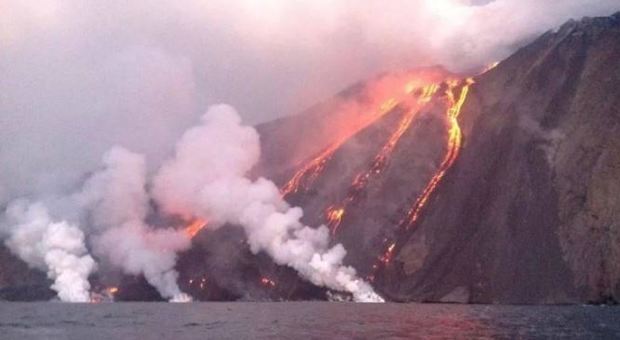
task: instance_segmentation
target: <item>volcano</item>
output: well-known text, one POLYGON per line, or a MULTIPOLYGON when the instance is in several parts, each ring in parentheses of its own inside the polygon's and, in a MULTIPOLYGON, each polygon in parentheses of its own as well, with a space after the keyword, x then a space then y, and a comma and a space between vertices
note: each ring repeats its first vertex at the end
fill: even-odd
MULTIPOLYGON (((471 74, 453 74, 438 66, 382 75, 366 82, 358 83, 305 112, 257 126, 262 144, 261 160, 252 175, 274 179, 286 201, 303 208, 305 225, 328 225, 334 243, 342 243, 348 251, 346 260, 388 300, 472 303, 572 303, 618 301, 620 293, 620 196, 620 13, 612 16, 571 21, 535 40, 492 68, 471 74)), ((199 300, 286 300, 325 299, 334 294, 300 279, 292 269, 274 264, 267 255, 250 253, 242 232, 233 227, 214 230, 194 230, 193 248, 181 255, 178 264, 181 288, 199 300)), ((53 296, 43 275, 28 269, 3 248, 0 255, 0 296, 6 299, 41 299, 53 296)), ((159 298, 141 277, 121 277, 116 300, 151 300, 159 298)))

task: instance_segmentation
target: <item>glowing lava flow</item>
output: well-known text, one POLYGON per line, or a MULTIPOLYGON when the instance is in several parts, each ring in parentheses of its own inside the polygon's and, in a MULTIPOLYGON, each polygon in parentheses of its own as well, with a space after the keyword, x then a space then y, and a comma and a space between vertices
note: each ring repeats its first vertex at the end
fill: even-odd
POLYGON ((444 176, 448 169, 453 165, 459 154, 462 141, 462 134, 461 129, 458 123, 458 117, 469 90, 469 86, 473 83, 473 79, 468 78, 462 88, 458 101, 455 101, 453 89, 457 86, 457 82, 451 82, 446 93, 450 104, 448 111, 448 117, 450 125, 449 135, 447 148, 449 148, 438 170, 433 176, 413 206, 409 211, 406 218, 402 221, 406 224, 406 228, 411 227, 416 222, 419 217, 420 213, 425 206, 430 196, 444 176))
POLYGON ((271 279, 266 277, 262 277, 260 280, 260 283, 264 286, 269 288, 273 288, 276 286, 276 282, 275 281, 271 279))
POLYGON ((113 302, 115 299, 116 294, 120 291, 118 287, 111 286, 113 287, 108 287, 104 289, 99 293, 93 293, 91 294, 90 303, 92 303, 113 302))
POLYGON ((188 226, 186 226, 184 230, 187 235, 191 238, 195 237, 208 223, 208 221, 200 219, 195 219, 195 220, 191 222, 188 226))
MULTIPOLYGON (((430 197, 447 172, 453 165, 459 154, 462 142, 462 133, 458 121, 459 114, 468 94, 470 85, 474 83, 473 78, 467 78, 461 89, 458 100, 455 99, 454 90, 460 84, 456 81, 449 81, 446 96, 448 100, 449 106, 447 114, 450 125, 448 133, 448 141, 446 154, 436 173, 432 177, 409 211, 404 219, 398 225, 408 231, 416 223, 423 209, 426 205, 430 197)), ((388 264, 392 260, 396 244, 391 243, 383 255, 379 257, 379 261, 384 264, 388 264)), ((377 269, 377 264, 373 268, 377 269)))
MULTIPOLYGON (((398 125, 396 130, 391 134, 388 140, 374 159, 368 170, 355 176, 346 198, 339 205, 331 205, 326 209, 325 214, 327 225, 333 234, 336 233, 341 223, 347 207, 356 200, 359 195, 367 186, 371 178, 382 173, 386 166, 387 162, 394 150, 397 144, 403 135, 409 128, 414 119, 420 111, 422 106, 430 101, 432 97, 438 89, 438 85, 431 84, 423 87, 416 107, 410 109, 403 117, 398 125)), ((410 93, 415 89, 407 87, 405 92, 410 93)))
POLYGON ((308 162, 303 168, 296 172, 292 178, 280 189, 282 196, 286 196, 292 193, 298 192, 301 188, 305 188, 315 181, 324 168, 326 164, 333 154, 347 138, 345 138, 331 145, 317 156, 308 162))
POLYGON ((323 170, 335 151, 341 146, 350 138, 358 132, 369 125, 377 119, 393 109, 398 103, 395 98, 389 98, 380 105, 379 110, 379 114, 368 120, 359 126, 360 127, 331 145, 324 150, 317 156, 312 159, 298 171, 294 175, 280 190, 283 197, 284 197, 292 193, 295 193, 310 186, 318 177, 323 170))

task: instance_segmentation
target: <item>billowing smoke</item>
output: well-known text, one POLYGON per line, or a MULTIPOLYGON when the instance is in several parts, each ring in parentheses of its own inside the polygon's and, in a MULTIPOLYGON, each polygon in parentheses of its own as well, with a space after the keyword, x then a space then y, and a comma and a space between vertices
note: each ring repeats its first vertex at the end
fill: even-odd
POLYGON ((162 297, 177 301, 187 301, 190 297, 181 292, 177 284, 178 274, 174 268, 178 252, 190 247, 190 239, 182 230, 166 229, 155 229, 144 223, 150 208, 148 195, 146 191, 146 170, 144 157, 118 147, 109 151, 104 157, 104 169, 96 174, 87 181, 82 192, 74 196, 78 206, 90 212, 92 229, 90 232, 95 254, 104 259, 116 268, 120 268, 126 273, 135 275, 142 274, 150 284, 156 288, 162 297))
POLYGON ((211 227, 218 227, 227 224, 239 225, 244 228, 252 253, 263 251, 270 255, 277 264, 291 266, 304 278, 316 285, 352 293, 355 301, 382 301, 369 285, 357 277, 354 269, 343 265, 346 250, 339 244, 329 248, 329 233, 325 225, 315 229, 301 224, 302 208, 289 206, 283 199, 278 189, 273 182, 263 178, 253 181, 245 176, 259 159, 259 136, 253 128, 241 125, 241 119, 232 107, 224 105, 211 107, 202 119, 202 125, 191 129, 185 133, 177 145, 175 157, 164 164, 154 181, 154 197, 168 213, 197 216, 208 220, 211 227))
POLYGON ((30 266, 45 271, 48 277, 54 281, 51 288, 57 292, 59 297, 62 301, 77 302, 88 302, 90 298, 90 284, 87 277, 96 269, 95 261, 87 252, 84 234, 80 228, 65 221, 53 221, 45 207, 40 203, 30 203, 22 199, 11 204, 7 210, 4 231, 8 236, 5 243, 8 247, 30 266))
POLYGON ((192 299, 181 291, 177 283, 178 274, 174 268, 178 252, 190 247, 190 238, 183 231, 169 228, 153 228, 145 222, 151 209, 146 187, 146 171, 144 157, 116 146, 106 153, 103 160, 104 168, 91 176, 80 191, 68 196, 56 199, 57 204, 69 206, 67 217, 82 222, 82 229, 75 223, 64 221, 54 222, 43 202, 31 204, 23 200, 17 200, 9 205, 3 225, 7 236, 6 245, 17 255, 31 266, 45 271, 54 282, 52 286, 62 301, 77 302, 88 302, 90 297, 88 276, 96 269, 94 260, 87 252, 86 232, 94 255, 105 264, 131 275, 143 275, 147 281, 158 290, 162 297, 181 302, 192 299))

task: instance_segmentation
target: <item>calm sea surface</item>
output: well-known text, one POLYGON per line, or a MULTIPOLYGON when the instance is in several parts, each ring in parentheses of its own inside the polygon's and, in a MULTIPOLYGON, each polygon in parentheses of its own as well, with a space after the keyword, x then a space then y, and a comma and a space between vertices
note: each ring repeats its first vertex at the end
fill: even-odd
POLYGON ((276 338, 309 339, 369 338, 390 339, 410 338, 439 339, 504 338, 508 339, 581 338, 585 339, 608 338, 620 338, 620 308, 591 306, 484 306, 417 304, 367 304, 304 302, 298 303, 202 303, 180 304, 156 303, 114 303, 91 305, 49 303, 0 303, 0 339, 244 339, 276 338))

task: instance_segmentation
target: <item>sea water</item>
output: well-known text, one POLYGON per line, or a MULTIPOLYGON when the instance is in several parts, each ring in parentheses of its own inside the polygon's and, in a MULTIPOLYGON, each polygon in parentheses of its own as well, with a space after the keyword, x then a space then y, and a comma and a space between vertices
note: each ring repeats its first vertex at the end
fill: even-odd
POLYGON ((71 304, 52 302, 28 303, 8 303, 0 303, 0 339, 160 339, 351 339, 405 339, 409 338, 442 339, 504 338, 508 339, 581 338, 585 339, 620 338, 620 308, 601 306, 509 306, 483 305, 419 304, 369 304, 310 302, 238 303, 127 303, 71 304))

